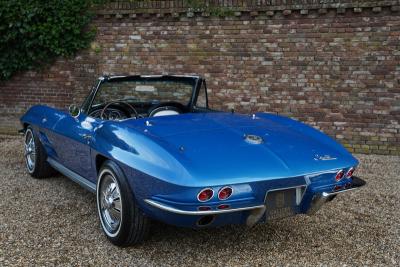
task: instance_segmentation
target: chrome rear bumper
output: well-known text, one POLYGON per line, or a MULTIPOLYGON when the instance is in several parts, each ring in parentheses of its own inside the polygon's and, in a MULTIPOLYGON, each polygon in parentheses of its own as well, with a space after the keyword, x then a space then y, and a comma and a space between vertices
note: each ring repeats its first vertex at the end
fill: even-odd
MULTIPOLYGON (((265 204, 224 209, 202 210, 185 210, 170 206, 170 205, 162 203, 156 200, 148 199, 144 199, 144 202, 148 205, 161 210, 175 214, 180 215, 200 216, 213 215, 232 213, 237 212, 248 211, 249 215, 246 221, 247 226, 252 226, 260 220, 265 213, 266 209, 267 208, 265 204)), ((307 214, 314 214, 321 208, 323 204, 333 199, 336 195, 358 189, 366 184, 365 181, 357 177, 353 177, 352 182, 350 187, 342 190, 331 192, 325 192, 325 191, 316 193, 313 197, 310 204, 310 208, 308 209, 307 214)))
POLYGON ((219 214, 236 212, 249 210, 262 209, 264 208, 264 205, 253 206, 236 208, 226 209, 215 210, 195 211, 190 211, 174 208, 150 199, 145 199, 144 201, 148 204, 159 209, 177 214, 184 215, 191 215, 195 216, 202 215, 214 215, 219 214))
POLYGON ((350 187, 346 189, 333 192, 326 192, 318 193, 313 197, 310 208, 307 212, 307 214, 311 215, 316 213, 325 203, 333 199, 336 195, 358 189, 363 186, 367 184, 366 183, 365 181, 359 178, 354 176, 352 179, 352 183, 350 187))

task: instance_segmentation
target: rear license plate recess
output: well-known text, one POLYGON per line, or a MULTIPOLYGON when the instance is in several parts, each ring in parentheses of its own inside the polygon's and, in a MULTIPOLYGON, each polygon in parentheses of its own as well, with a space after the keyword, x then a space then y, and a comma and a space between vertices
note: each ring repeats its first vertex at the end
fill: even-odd
POLYGON ((265 198, 266 212, 266 220, 273 220, 293 216, 298 213, 298 208, 303 196, 306 186, 300 186, 298 187, 272 190, 268 191, 265 198))

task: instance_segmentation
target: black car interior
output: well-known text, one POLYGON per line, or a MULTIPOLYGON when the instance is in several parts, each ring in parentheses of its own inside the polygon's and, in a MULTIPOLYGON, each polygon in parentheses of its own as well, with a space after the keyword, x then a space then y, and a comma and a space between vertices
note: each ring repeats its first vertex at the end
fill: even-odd
POLYGON ((82 108, 90 117, 106 120, 121 120, 131 118, 138 118, 153 117, 169 115, 177 115, 190 112, 196 112, 202 110, 195 107, 194 102, 198 94, 199 88, 206 84, 199 76, 175 76, 165 75, 163 76, 124 76, 102 77, 94 88, 89 96, 85 101, 82 108))
POLYGON ((162 116, 162 114, 166 114, 170 115, 186 113, 190 112, 190 108, 178 102, 169 101, 167 102, 159 102, 155 101, 151 102, 132 102, 120 100, 118 101, 112 101, 108 103, 92 107, 89 113, 90 117, 102 119, 107 120, 120 120, 130 118, 138 118, 151 117, 162 116), (165 111, 170 111, 167 113, 165 111))

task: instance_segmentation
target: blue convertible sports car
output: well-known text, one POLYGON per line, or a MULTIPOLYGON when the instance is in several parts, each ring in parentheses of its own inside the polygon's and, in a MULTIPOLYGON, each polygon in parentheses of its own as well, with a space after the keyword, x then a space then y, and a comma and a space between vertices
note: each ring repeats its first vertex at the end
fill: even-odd
POLYGON ((359 162, 339 144, 324 134, 304 124, 286 117, 265 113, 246 115, 213 111, 208 106, 206 81, 198 76, 161 75, 157 76, 138 76, 101 76, 81 106, 71 106, 69 112, 39 105, 32 107, 21 119, 25 136, 25 157, 27 170, 33 178, 49 177, 56 170, 96 194, 98 213, 102 229, 112 243, 122 246, 138 243, 146 237, 152 219, 179 226, 198 228, 219 226, 229 224, 246 224, 251 226, 257 223, 303 213, 313 214, 326 202, 331 200, 338 194, 362 187, 366 182, 352 175, 359 162))

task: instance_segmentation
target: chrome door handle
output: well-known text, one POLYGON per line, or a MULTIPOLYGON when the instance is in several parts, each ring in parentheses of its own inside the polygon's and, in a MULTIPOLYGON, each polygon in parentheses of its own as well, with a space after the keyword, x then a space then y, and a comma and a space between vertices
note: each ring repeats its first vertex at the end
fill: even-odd
POLYGON ((81 136, 85 139, 90 139, 93 137, 89 134, 84 134, 81 136))

